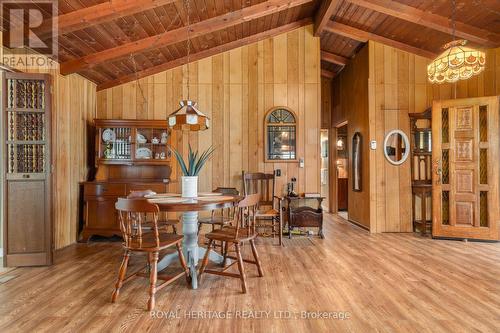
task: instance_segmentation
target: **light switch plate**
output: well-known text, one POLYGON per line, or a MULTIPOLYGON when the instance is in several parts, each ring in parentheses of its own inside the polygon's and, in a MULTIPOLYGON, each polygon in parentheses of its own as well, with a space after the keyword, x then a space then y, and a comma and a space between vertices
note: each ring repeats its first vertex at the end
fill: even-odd
POLYGON ((377 149, 377 142, 376 140, 372 140, 370 143, 370 149, 375 150, 377 149))

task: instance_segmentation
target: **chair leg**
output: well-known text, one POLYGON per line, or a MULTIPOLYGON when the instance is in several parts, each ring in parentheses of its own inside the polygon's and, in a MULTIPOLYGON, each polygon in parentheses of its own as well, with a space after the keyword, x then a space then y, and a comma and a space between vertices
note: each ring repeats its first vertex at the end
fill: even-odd
POLYGON ((211 239, 210 238, 208 245, 205 255, 203 259, 202 264, 199 271, 198 276, 198 282, 200 285, 201 281, 202 275, 208 263, 209 254, 214 241, 211 239))
POLYGON ((279 222, 278 220, 279 230, 279 245, 282 246, 282 242, 283 228, 283 220, 281 216, 281 215, 280 213, 279 222))
POLYGON ((250 240, 250 243, 252 251, 256 264, 258 271, 260 277, 263 277, 263 273, 257 250, 255 245, 255 241, 253 240, 254 239, 250 240))
POLYGON ((245 273, 244 271, 243 260, 242 258, 240 244, 236 243, 235 245, 238 264, 238 268, 240 273, 240 277, 242 284, 242 292, 245 293, 246 293, 247 290, 245 273))
POLYGON ((229 244, 230 243, 226 241, 225 243, 224 241, 223 256, 222 267, 225 267, 227 262, 227 256, 229 244))
POLYGON ((130 252, 129 250, 125 250, 121 265, 119 270, 118 279, 115 286, 115 290, 113 291, 112 296, 111 302, 114 303, 119 295, 120 289, 123 285, 123 281, 125 278, 126 273, 130 256, 130 252))
POLYGON ((185 258, 183 254, 182 247, 180 243, 176 243, 176 247, 178 252, 180 263, 185 272, 186 278, 186 280, 188 284, 189 285, 191 281, 190 278, 189 270, 186 263, 185 258))
POLYGON ((156 283, 157 281, 157 264, 159 256, 159 252, 152 252, 150 253, 149 254, 149 261, 151 269, 150 274, 150 288, 149 290, 150 298, 148 302, 148 311, 154 310, 155 304, 156 283))

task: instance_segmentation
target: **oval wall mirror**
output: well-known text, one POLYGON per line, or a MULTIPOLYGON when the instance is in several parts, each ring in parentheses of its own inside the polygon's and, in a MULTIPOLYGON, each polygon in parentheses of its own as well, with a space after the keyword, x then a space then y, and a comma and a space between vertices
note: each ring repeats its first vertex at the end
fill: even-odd
POLYGON ((409 140, 407 136, 403 131, 397 129, 389 131, 387 134, 384 141, 384 153, 386 158, 391 164, 395 165, 399 165, 405 162, 409 155, 410 147, 409 140))

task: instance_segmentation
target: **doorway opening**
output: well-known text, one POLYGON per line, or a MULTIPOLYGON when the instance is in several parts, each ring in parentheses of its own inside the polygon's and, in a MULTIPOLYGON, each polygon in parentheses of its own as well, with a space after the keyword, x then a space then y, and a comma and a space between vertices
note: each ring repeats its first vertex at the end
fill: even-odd
POLYGON ((348 175, 349 165, 349 153, 347 124, 337 127, 336 148, 336 159, 335 163, 336 167, 337 187, 336 195, 338 215, 347 220, 348 220, 348 194, 349 190, 348 185, 349 173, 348 175))
POLYGON ((320 133, 321 149, 320 179, 321 183, 321 196, 325 198, 322 202, 322 207, 323 211, 329 211, 330 207, 329 206, 329 129, 322 129, 320 133))

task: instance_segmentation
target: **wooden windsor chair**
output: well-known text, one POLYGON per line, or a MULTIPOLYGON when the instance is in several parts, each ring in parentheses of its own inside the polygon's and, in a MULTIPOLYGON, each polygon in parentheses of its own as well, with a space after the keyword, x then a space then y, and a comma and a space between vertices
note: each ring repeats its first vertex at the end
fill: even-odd
POLYGON ((256 193, 260 194, 260 198, 256 215, 257 225, 257 230, 265 230, 261 234, 263 236, 267 236, 270 234, 266 230, 270 230, 271 231, 270 235, 274 238, 278 234, 279 243, 280 247, 282 245, 283 213, 283 199, 275 195, 275 186, 276 182, 274 173, 269 174, 261 173, 245 173, 243 170, 242 174, 244 193, 245 196, 256 193))
MULTIPOLYGON (((171 227, 174 234, 177 234, 177 227, 180 221, 177 219, 169 219, 166 212, 160 212, 158 222, 158 226, 165 228, 165 231, 168 231, 168 228, 171 227)), ((144 190, 142 191, 131 191, 127 197, 127 199, 143 199, 145 196, 156 193, 151 190, 144 190)), ((151 228, 152 223, 150 220, 142 225, 145 228, 151 228)))
POLYGON ((205 235, 209 241, 207 250, 203 259, 199 274, 199 281, 201 284, 201 276, 206 273, 236 278, 241 279, 242 291, 245 294, 247 290, 246 277, 244 270, 244 262, 256 265, 259 277, 263 277, 263 273, 255 243, 255 239, 257 236, 255 221, 256 213, 260 195, 254 194, 246 197, 238 203, 232 224, 232 226, 226 226, 220 229, 215 230, 205 235), (224 257, 222 270, 217 270, 207 269, 208 259, 210 250, 215 241, 219 241, 224 242, 224 257), (250 243, 254 260, 242 259, 241 246, 246 242, 250 243), (239 274, 226 271, 235 264, 238 265, 239 274), (236 256, 228 256, 229 246, 234 245, 236 256), (227 258, 235 260, 230 264, 226 266, 227 258))
MULTIPOLYGON (((211 211, 211 217, 199 218, 198 223, 198 233, 200 233, 203 225, 207 225, 211 226, 211 231, 213 231, 217 228, 221 228, 226 225, 230 224, 233 219, 234 215, 235 207, 230 207, 211 211)), ((211 192, 217 193, 221 193, 223 195, 229 195, 238 196, 239 192, 236 188, 232 187, 218 187, 211 192)), ((214 244, 214 247, 220 246, 222 253, 223 243, 219 244, 214 244)))
POLYGON ((149 277, 150 282, 149 293, 150 296, 147 307, 149 311, 155 308, 155 296, 156 292, 185 275, 188 285, 190 281, 189 272, 183 254, 181 244, 183 236, 165 232, 159 228, 158 223, 159 206, 150 203, 146 200, 134 199, 127 199, 119 198, 115 206, 118 211, 120 220, 120 227, 124 241, 123 245, 124 251, 124 256, 119 271, 118 277, 112 297, 111 302, 115 302, 124 283, 137 276, 149 277), (157 269, 157 265, 159 257, 159 252, 172 246, 176 246, 183 272, 177 274, 172 276, 158 275, 157 269), (137 252, 148 253, 148 265, 126 277, 127 270, 131 252, 137 252), (143 225, 145 222, 147 213, 153 216, 151 223, 151 229, 144 230, 143 225), (157 279, 163 280, 163 283, 157 285, 157 279), (149 273, 144 273, 145 268, 149 268, 149 273))

